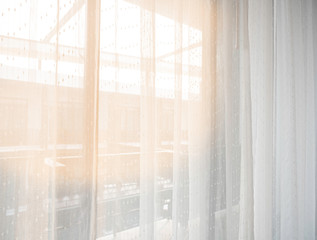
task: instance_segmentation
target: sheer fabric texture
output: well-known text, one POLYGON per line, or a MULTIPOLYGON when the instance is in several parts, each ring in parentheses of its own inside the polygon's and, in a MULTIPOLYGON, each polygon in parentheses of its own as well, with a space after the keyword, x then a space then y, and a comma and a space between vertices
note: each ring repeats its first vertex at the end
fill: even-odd
POLYGON ((280 0, 268 1, 246 0, 11 0, 0 3, 0 239, 79 239, 201 240, 209 239, 222 240, 267 240, 316 239, 316 172, 317 34, 317 2, 313 0, 280 0))

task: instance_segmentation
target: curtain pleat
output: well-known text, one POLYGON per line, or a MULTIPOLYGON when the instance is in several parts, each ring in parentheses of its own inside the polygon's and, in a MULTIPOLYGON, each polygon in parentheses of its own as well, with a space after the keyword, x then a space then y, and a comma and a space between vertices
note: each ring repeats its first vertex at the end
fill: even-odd
POLYGON ((156 214, 157 187, 156 183, 157 179, 157 171, 156 136, 157 132, 156 123, 156 95, 155 91, 156 83, 155 79, 156 71, 156 64, 155 60, 156 54, 155 47, 156 27, 155 29, 156 19, 155 11, 156 7, 156 0, 151 0, 140 3, 142 7, 140 13, 140 48, 141 56, 140 103, 140 170, 140 239, 144 240, 149 239, 155 239, 156 228, 155 224, 156 214))
POLYGON ((239 26, 238 24, 240 35, 238 41, 240 53, 239 63, 240 81, 240 107, 241 121, 240 125, 241 153, 240 200, 240 208, 239 231, 239 239, 254 239, 254 208, 250 208, 250 206, 254 206, 254 165, 252 133, 252 112, 250 70, 250 56, 248 18, 248 1, 240 1, 238 6, 239 10, 239 26))
POLYGON ((248 6, 248 17, 250 65, 250 86, 252 90, 251 102, 252 108, 252 145, 254 173, 254 227, 255 239, 272 239, 272 214, 273 198, 272 194, 273 190, 273 173, 274 149, 274 129, 275 123, 273 122, 274 110, 274 83, 273 79, 274 75, 273 69, 274 63, 274 52, 273 45, 275 30, 273 32, 274 14, 274 6, 272 1, 258 3, 257 1, 249 1, 248 6))

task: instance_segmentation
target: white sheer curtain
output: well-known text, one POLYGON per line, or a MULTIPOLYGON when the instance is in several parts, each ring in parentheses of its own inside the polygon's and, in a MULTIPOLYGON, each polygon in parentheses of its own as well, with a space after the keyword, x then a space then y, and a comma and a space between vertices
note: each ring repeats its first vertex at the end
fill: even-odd
POLYGON ((0 239, 136 239, 149 240, 153 239, 196 240, 212 239, 241 240, 261 239, 265 240, 316 239, 316 183, 317 23, 317 2, 313 0, 258 1, 254 0, 135 0, 12 0, 1 2, 0 9, 0 239))
POLYGON ((255 1, 249 1, 249 28, 252 98, 253 149, 254 163, 254 225, 256 239, 316 239, 316 123, 315 115, 316 109, 315 101, 316 69, 316 55, 313 51, 316 47, 316 17, 316 1, 278 1, 262 3, 255 1))

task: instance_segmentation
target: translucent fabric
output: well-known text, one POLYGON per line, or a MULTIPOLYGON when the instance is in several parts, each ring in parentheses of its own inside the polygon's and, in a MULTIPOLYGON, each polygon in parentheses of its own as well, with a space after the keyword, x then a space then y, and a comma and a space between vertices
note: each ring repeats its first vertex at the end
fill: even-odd
POLYGON ((237 240, 265 240, 316 239, 316 181, 317 23, 317 2, 313 0, 279 0, 269 1, 247 0, 9 0, 0 3, 0 239, 16 239, 35 240, 39 239, 158 240, 237 240))

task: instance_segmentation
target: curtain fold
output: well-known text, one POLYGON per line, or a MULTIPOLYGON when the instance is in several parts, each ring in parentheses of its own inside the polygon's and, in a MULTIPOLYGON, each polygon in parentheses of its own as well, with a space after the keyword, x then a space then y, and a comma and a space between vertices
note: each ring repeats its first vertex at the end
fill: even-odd
POLYGON ((282 29, 277 32, 276 40, 276 99, 275 103, 276 109, 276 160, 276 169, 275 178, 277 183, 275 191, 273 195, 276 199, 276 216, 279 222, 279 226, 276 230, 276 234, 282 239, 286 238, 293 239, 313 239, 315 234, 314 224, 315 218, 311 214, 307 215, 306 208, 314 212, 315 204, 315 191, 311 184, 315 185, 314 179, 315 173, 314 167, 315 161, 315 151, 311 146, 316 146, 315 137, 315 124, 314 116, 309 114, 315 109, 314 100, 314 89, 313 66, 314 56, 312 53, 313 42, 312 33, 312 2, 306 1, 293 2, 281 1, 276 5, 277 17, 276 19, 277 29, 282 29), (314 204, 308 204, 311 200, 314 204))
POLYGON ((252 90, 251 98, 252 106, 252 150, 254 159, 253 163, 254 189, 254 227, 255 239, 272 239, 272 226, 273 188, 273 180, 274 142, 274 129, 275 123, 272 118, 275 116, 274 99, 274 50, 273 46, 274 38, 277 34, 277 29, 274 25, 274 1, 261 2, 255 1, 248 1, 248 17, 250 65, 250 86, 252 90))
POLYGON ((239 58, 240 88, 240 107, 241 121, 240 125, 241 153, 241 166, 240 199, 239 239, 254 239, 254 207, 249 207, 254 205, 254 160, 252 148, 253 147, 252 130, 252 111, 250 71, 250 50, 248 20, 249 22, 248 13, 249 7, 247 1, 240 1, 238 6, 239 10, 239 26, 238 24, 239 34, 238 45, 240 54, 239 58))
POLYGON ((202 240, 206 239, 225 240, 265 240, 316 239, 316 133, 317 29, 316 25, 317 3, 313 0, 282 0, 276 1, 237 0, 29 0, 11 0, 0 4, 0 239, 81 239, 202 240))

